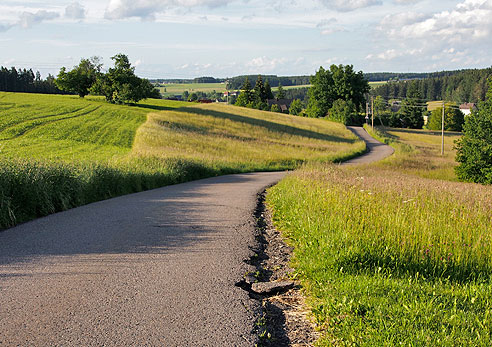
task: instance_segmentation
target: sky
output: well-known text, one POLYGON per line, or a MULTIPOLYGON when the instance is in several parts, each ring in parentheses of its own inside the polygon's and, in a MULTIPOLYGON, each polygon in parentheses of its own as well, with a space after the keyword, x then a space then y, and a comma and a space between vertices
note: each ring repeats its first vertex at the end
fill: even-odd
POLYGON ((78 64, 81 58, 102 56, 105 68, 112 66, 111 56, 120 53, 126 54, 136 69, 136 75, 147 78, 191 78, 203 76, 228 77, 246 74, 312 75, 322 66, 326 68, 333 64, 352 64, 357 71, 372 72, 423 72, 490 67, 492 63, 492 0, 210 0, 49 0, 0 0, 0 65, 5 67, 30 68, 40 71, 44 78, 49 73, 56 75, 62 66, 70 68, 78 64))

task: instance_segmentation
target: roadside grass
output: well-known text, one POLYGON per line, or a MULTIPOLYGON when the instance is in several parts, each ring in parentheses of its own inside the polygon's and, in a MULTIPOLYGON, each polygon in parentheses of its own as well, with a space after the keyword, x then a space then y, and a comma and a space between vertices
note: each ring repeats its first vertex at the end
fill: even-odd
POLYGON ((312 316, 323 334, 317 344, 321 346, 343 345, 370 346, 488 346, 492 344, 492 287, 491 283, 492 267, 492 187, 422 177, 428 168, 422 148, 430 147, 426 157, 433 163, 441 153, 435 150, 438 135, 389 129, 386 136, 403 142, 396 145, 399 158, 388 159, 383 163, 353 167, 341 167, 324 164, 309 164, 293 173, 268 191, 267 203, 272 212, 275 225, 295 248, 293 262, 296 277, 301 280, 312 310, 312 316))
POLYGON ((365 126, 365 129, 373 136, 383 142, 390 145, 395 148, 395 155, 392 156, 376 164, 376 165, 393 169, 403 173, 413 174, 425 178, 432 178, 453 181, 458 181, 454 170, 457 165, 455 161, 456 152, 454 148, 455 141, 460 138, 461 133, 445 131, 444 150, 444 156, 441 156, 441 132, 437 131, 406 129, 375 127, 373 132, 371 127, 365 126))
POLYGON ((0 93, 0 229, 51 213, 99 200, 195 179, 236 172, 293 169, 307 160, 323 162, 341 160, 364 151, 365 145, 339 124, 221 105, 202 105, 163 100, 146 100, 134 106, 112 105, 97 97, 82 99, 72 96, 65 96, 12 93, 0 93))

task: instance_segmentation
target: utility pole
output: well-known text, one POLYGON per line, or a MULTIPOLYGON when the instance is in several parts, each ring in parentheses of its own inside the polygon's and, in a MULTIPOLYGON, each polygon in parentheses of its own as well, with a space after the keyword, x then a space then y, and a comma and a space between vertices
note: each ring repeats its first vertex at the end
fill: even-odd
POLYGON ((372 130, 374 130, 374 99, 372 95, 371 97, 371 112, 372 118, 371 122, 372 130))
POLYGON ((442 106, 442 133, 441 150, 441 156, 444 156, 444 134, 445 116, 445 103, 443 99, 442 106))

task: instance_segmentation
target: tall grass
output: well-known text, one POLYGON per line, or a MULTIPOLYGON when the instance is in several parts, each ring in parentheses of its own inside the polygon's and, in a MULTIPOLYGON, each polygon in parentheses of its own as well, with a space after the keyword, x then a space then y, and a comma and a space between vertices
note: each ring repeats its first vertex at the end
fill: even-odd
POLYGON ((395 155, 388 158, 377 165, 426 178, 431 178, 458 181, 454 168, 458 165, 455 161, 456 152, 454 148, 455 142, 461 135, 461 133, 445 131, 444 156, 441 156, 441 132, 423 130, 390 128, 376 127, 373 132, 371 128, 366 126, 369 133, 383 142, 395 147, 395 155))
POLYGON ((96 97, 81 98, 70 96, 55 96, 0 92, 0 229, 44 215, 94 201, 189 180, 236 172, 293 169, 306 160, 323 161, 341 160, 364 150, 365 146, 343 127, 335 123, 218 105, 203 106, 162 100, 146 100, 134 106, 111 105, 96 97))
POLYGON ((491 305, 492 246, 491 241, 492 190, 475 185, 423 179, 374 168, 345 170, 330 165, 300 170, 269 191, 268 203, 272 210, 275 224, 283 231, 295 248, 294 264, 298 275, 309 294, 314 316, 324 333, 320 345, 464 345, 488 345, 492 342, 490 332, 492 326, 491 305))
POLYGON ((483 186, 421 177, 424 172, 434 170, 424 159, 434 162, 440 159, 434 149, 439 139, 428 139, 429 133, 409 133, 391 130, 390 134, 402 142, 396 144, 398 156, 383 163, 350 168, 327 165, 308 165, 292 174, 268 191, 267 202, 273 213, 274 222, 295 248, 293 264, 309 298, 313 315, 323 334, 318 344, 324 346, 338 345, 385 346, 487 346, 491 344, 492 312, 492 188, 483 186), (423 154, 418 151, 426 146, 425 140, 433 147, 419 165, 415 158, 423 154))
POLYGON ((82 205, 118 196, 201 178, 222 174, 220 170, 207 167, 199 163, 180 159, 156 160, 145 158, 116 166, 94 163, 87 163, 69 164, 61 162, 41 162, 30 160, 16 160, 4 162, 0 166, 0 228, 6 228, 36 218, 82 205))

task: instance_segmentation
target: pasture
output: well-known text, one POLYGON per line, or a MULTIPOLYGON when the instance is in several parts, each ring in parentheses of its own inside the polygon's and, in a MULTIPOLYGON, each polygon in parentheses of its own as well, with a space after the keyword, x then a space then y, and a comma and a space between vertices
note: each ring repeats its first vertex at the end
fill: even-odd
MULTIPOLYGON (((387 129, 382 135, 392 141, 397 150, 397 155, 381 163, 355 167, 340 167, 329 165, 308 165, 288 177, 268 191, 267 202, 272 211, 275 224, 295 248, 293 262, 296 278, 301 280, 307 294, 313 317, 322 333, 319 346, 346 345, 375 346, 389 345, 454 346, 491 344, 492 260, 491 216, 492 212, 492 188, 434 178, 452 167, 451 141, 447 145, 448 156, 440 159, 440 137, 430 132, 387 129)), ((453 139, 458 134, 448 134, 447 140, 453 139)))
POLYGON ((214 91, 218 93, 224 93, 226 90, 226 83, 195 83, 185 84, 173 83, 169 83, 162 87, 158 87, 159 90, 164 97, 167 97, 177 95, 182 95, 187 90, 190 94, 194 92, 199 92, 210 93, 214 91))
POLYGON ((73 96, 42 95, 14 93, 0 93, 0 229, 37 217, 90 202, 179 182, 228 173, 293 169, 307 161, 339 161, 364 151, 366 146, 341 125, 323 120, 316 120, 223 105, 203 105, 163 100, 146 100, 133 106, 107 104, 103 98, 91 97, 83 99, 73 96))

